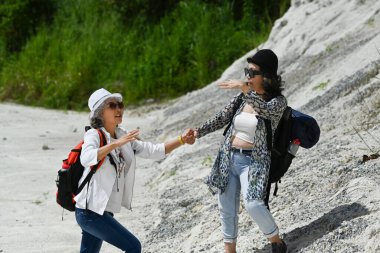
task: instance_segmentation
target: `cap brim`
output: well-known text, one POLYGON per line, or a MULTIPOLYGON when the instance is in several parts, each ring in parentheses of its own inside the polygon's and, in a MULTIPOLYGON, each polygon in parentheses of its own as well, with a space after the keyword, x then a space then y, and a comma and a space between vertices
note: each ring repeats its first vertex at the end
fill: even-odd
POLYGON ((121 94, 119 93, 115 93, 107 95, 102 98, 97 102, 95 107, 94 108, 90 113, 90 118, 92 117, 97 108, 104 103, 104 101, 110 98, 114 98, 122 100, 123 98, 121 94))

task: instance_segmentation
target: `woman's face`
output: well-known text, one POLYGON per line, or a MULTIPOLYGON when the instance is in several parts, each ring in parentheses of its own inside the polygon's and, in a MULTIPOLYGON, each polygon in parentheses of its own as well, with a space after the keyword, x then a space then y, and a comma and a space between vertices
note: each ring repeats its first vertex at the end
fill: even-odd
POLYGON ((115 126, 121 123, 122 121, 123 112, 124 108, 124 104, 120 101, 114 98, 109 98, 104 102, 105 104, 102 117, 103 117, 104 125, 113 125, 115 126))
MULTIPOLYGON (((252 78, 248 78, 248 82, 251 87, 255 92, 259 94, 263 94, 264 93, 263 80, 263 76, 261 75, 256 75, 252 78)), ((250 63, 248 66, 249 69, 252 69, 256 71, 260 71, 260 67, 258 65, 250 63)))

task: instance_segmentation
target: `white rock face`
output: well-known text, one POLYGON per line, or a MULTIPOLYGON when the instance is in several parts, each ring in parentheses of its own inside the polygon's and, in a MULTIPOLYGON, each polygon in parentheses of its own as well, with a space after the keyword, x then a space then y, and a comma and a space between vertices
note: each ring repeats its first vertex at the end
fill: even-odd
MULTIPOLYGON (((291 7, 283 17, 276 21, 268 40, 258 48, 271 48, 280 58, 279 70, 286 83, 284 92, 290 105, 315 117, 321 125, 321 141, 310 150, 301 150, 281 183, 278 197, 271 197, 272 212, 292 252, 380 252, 380 213, 378 207, 380 203, 380 158, 361 164, 362 155, 377 153, 380 149, 380 1, 373 0, 363 1, 355 0, 311 1, 293 1, 291 7)), ((222 130, 201 138, 195 145, 177 150, 157 166, 156 174, 148 184, 155 197, 151 207, 161 210, 150 217, 152 221, 146 229, 145 248, 147 252, 223 252, 223 246, 216 198, 211 195, 202 181, 209 172, 222 136, 222 130)), ((172 135, 185 128, 198 126, 224 106, 236 91, 217 90, 216 83, 222 80, 243 77, 243 68, 246 64, 246 58, 255 53, 256 48, 234 62, 219 79, 202 89, 188 94, 164 110, 159 130, 162 139, 172 135)), ((238 244, 239 252, 270 252, 268 243, 242 206, 238 244)))

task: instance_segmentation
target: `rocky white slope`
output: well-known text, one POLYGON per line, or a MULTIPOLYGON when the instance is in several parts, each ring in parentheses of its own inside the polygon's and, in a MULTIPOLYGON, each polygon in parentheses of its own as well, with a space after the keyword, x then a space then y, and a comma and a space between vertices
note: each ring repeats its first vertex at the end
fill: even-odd
MULTIPOLYGON (((290 105, 315 117, 321 125, 321 141, 310 150, 301 150, 280 186, 279 196, 272 199, 271 206, 285 239, 293 252, 380 252, 380 187, 380 158, 361 164, 362 155, 376 153, 380 148, 380 1, 338 0, 334 1, 293 1, 291 7, 285 15, 275 23, 269 38, 260 48, 272 48, 280 58, 280 70, 286 83, 285 92, 290 105)), ((154 201, 148 208, 161 210, 148 215, 145 242, 147 252, 223 252, 216 198, 210 195, 202 180, 208 173, 220 142, 222 130, 202 138, 193 146, 184 148, 175 152, 162 162, 154 166, 158 169, 147 185, 154 196, 154 201)), ((198 126, 222 107, 234 93, 218 90, 215 84, 223 79, 242 78, 246 57, 255 53, 255 49, 232 64, 219 79, 205 88, 186 95, 165 110, 156 133, 165 138, 176 133, 181 129, 198 126)), ((240 225, 239 252, 269 252, 268 244, 242 207, 240 225)))

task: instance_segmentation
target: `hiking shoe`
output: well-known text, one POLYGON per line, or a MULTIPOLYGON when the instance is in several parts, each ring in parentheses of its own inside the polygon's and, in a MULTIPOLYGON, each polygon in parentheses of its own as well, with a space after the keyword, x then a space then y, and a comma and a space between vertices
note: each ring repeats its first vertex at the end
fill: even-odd
POLYGON ((274 243, 270 244, 272 245, 272 253, 286 253, 288 252, 286 243, 282 240, 282 243, 274 243))

